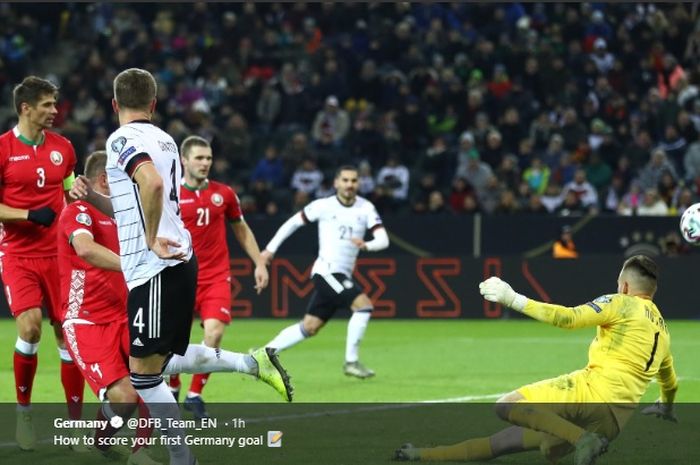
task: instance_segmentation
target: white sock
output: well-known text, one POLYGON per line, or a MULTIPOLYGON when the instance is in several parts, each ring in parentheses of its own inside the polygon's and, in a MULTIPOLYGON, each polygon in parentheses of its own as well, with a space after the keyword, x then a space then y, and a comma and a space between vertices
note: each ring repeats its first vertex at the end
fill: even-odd
POLYGON ((173 355, 166 366, 164 370, 163 374, 168 375, 178 373, 190 373, 235 372, 255 375, 257 372, 257 364, 254 359, 250 355, 211 348, 201 344, 190 344, 187 349, 184 355, 173 355))
POLYGON ((38 353, 39 343, 32 343, 25 341, 18 337, 16 341, 15 350, 22 354, 27 355, 34 355, 38 353))
POLYGON ((299 322, 284 329, 272 340, 264 346, 267 347, 274 348, 276 354, 288 348, 293 346, 310 336, 303 330, 303 322, 299 322))
POLYGON ((178 406, 167 385, 164 383, 161 375, 146 375, 131 373, 130 378, 138 394, 147 406, 149 410, 151 417, 160 419, 161 423, 160 433, 170 438, 180 437, 180 445, 166 445, 170 456, 170 465, 191 465, 193 457, 187 445, 185 445, 185 431, 181 428, 168 428, 168 418, 180 420, 181 416, 178 406))
POLYGON ((359 346, 366 329, 371 316, 371 308, 354 311, 348 323, 346 345, 345 362, 357 362, 359 358, 359 346))

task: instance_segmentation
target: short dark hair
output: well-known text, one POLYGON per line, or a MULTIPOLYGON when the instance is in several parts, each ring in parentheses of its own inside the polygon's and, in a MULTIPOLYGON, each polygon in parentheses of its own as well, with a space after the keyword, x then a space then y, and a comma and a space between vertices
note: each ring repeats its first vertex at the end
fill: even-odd
POLYGON ((658 278, 658 266, 650 257, 643 255, 636 255, 627 259, 624 263, 622 269, 623 272, 631 271, 637 279, 640 287, 651 295, 656 291, 658 278))
POLYGON ((183 140, 181 144, 180 151, 180 155, 185 158, 189 158, 189 154, 190 150, 194 147, 211 147, 210 143, 202 137, 196 135, 192 135, 183 140))
POLYGON ((36 76, 28 76, 19 84, 14 87, 13 92, 13 101, 16 112, 18 116, 21 112, 21 106, 24 102, 34 107, 41 98, 47 95, 55 96, 58 92, 58 87, 48 80, 40 78, 36 76))
POLYGON ((85 166, 84 171, 86 177, 93 179, 106 169, 107 155, 106 151, 100 150, 92 153, 88 156, 85 162, 85 166))
POLYGON ((335 173, 335 178, 339 177, 342 171, 353 171, 357 173, 359 172, 357 167, 355 165, 345 164, 347 165, 343 165, 338 168, 337 169, 335 173))
POLYGON ((119 73, 113 81, 114 96, 119 106, 124 108, 141 110, 147 108, 156 97, 157 87, 155 79, 150 72, 143 69, 135 68, 130 68, 119 73))

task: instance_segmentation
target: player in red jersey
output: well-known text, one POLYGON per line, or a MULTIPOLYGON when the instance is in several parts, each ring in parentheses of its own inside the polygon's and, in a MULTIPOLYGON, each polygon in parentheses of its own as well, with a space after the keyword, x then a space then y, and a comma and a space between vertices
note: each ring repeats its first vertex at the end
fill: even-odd
POLYGON ((51 82, 30 75, 14 88, 13 97, 18 119, 18 125, 0 136, 0 220, 5 228, 0 248, 1 264, 0 271, 8 304, 16 323, 18 335, 15 347, 14 369, 18 407, 16 437, 19 447, 24 450, 34 450, 36 438, 31 417, 31 393, 37 365, 37 353, 41 336, 42 304, 46 308, 55 333, 61 360, 61 378, 71 418, 78 419, 81 415, 84 380, 65 347, 60 326, 60 295, 59 282, 55 278, 56 262, 56 224, 54 220, 67 203, 63 192, 70 189, 74 179, 75 153, 69 140, 49 130, 56 116, 57 88, 51 82))
MULTIPOLYGON (((60 214, 57 227, 58 259, 62 308, 63 334, 72 358, 99 399, 106 402, 98 413, 98 420, 106 420, 117 414, 128 419, 138 405, 141 416, 148 417, 148 411, 130 382, 128 365, 129 345, 128 317, 126 311, 127 287, 120 267, 119 242, 115 221, 84 200, 79 200, 68 205, 60 214)), ((90 155, 85 161, 85 176, 90 180, 95 191, 106 196, 110 195, 105 167, 107 159, 106 151, 97 151, 90 155)), ((119 458, 120 449, 105 446, 98 438, 112 436, 117 430, 111 426, 96 431, 95 448, 108 456, 119 458)), ((158 463, 149 458, 141 443, 136 442, 127 463, 135 465, 154 465, 158 463)), ((149 438, 153 428, 141 426, 141 422, 135 436, 149 438)))
MULTIPOLYGON (((204 330, 204 345, 214 348, 220 348, 225 326, 230 323, 231 285, 229 255, 226 237, 226 222, 231 221, 236 239, 255 264, 254 276, 258 295, 268 284, 269 278, 265 262, 261 258, 258 244, 252 231, 243 218, 237 195, 229 186, 207 179, 212 163, 212 149, 207 140, 197 136, 191 136, 182 141, 180 153, 184 169, 183 187, 180 202, 182 219, 192 236, 194 250, 199 263, 199 270, 195 310, 199 313, 204 330)), ((193 377, 184 405, 197 418, 208 417, 201 394, 209 374, 200 374, 193 377)), ((178 376, 171 376, 170 385, 176 399, 179 395, 180 382, 178 376)))

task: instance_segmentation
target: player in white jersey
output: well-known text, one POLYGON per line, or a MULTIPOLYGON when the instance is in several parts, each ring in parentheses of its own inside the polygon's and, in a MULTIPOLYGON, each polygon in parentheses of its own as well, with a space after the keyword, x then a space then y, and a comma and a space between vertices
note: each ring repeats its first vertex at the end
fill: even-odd
POLYGON ((314 286, 314 292, 308 305, 307 312, 302 321, 284 329, 265 346, 273 348, 278 352, 288 348, 317 333, 338 309, 349 307, 353 312, 348 324, 344 370, 346 375, 364 378, 374 376, 375 372, 359 363, 359 346, 370 318, 373 305, 369 298, 351 278, 359 250, 374 251, 385 249, 389 244, 388 236, 374 205, 366 199, 357 196, 358 172, 354 166, 342 166, 337 170, 334 183, 337 195, 313 201, 286 221, 278 230, 261 255, 270 263, 281 244, 300 227, 311 222, 318 221, 319 253, 312 269, 311 276, 314 286), (368 242, 363 241, 367 230, 372 231, 373 239, 368 242))

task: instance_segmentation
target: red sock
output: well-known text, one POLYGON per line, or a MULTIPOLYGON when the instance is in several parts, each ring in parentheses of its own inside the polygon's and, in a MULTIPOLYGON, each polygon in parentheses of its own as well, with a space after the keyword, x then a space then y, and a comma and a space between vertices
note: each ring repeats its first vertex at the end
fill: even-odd
POLYGON ((207 373, 205 374, 197 374, 193 375, 189 391, 193 393, 199 394, 201 395, 203 389, 211 373, 207 373))
MULTIPOLYGON (((135 433, 136 438, 145 438, 143 442, 144 444, 148 442, 147 439, 151 437, 153 430, 150 422, 139 422, 148 425, 145 427, 141 427, 141 423, 135 433)), ((150 418, 150 413, 147 407, 139 397, 138 409, 139 413, 139 418, 150 418)), ((137 440, 132 449, 132 453, 134 453, 144 446, 143 444, 139 444, 139 441, 137 440)))
POLYGON ((35 375, 38 363, 38 358, 36 354, 30 355, 23 354, 16 351, 14 353, 14 368, 15 380, 17 403, 24 406, 29 405, 31 401, 31 394, 35 375))
POLYGON ((68 362, 61 360, 61 380, 63 385, 70 419, 80 419, 82 415, 83 396, 85 381, 77 365, 72 362, 68 362))
POLYGON ((169 383, 168 383, 171 390, 175 391, 180 389, 181 385, 180 379, 178 374, 175 374, 170 376, 169 383))

